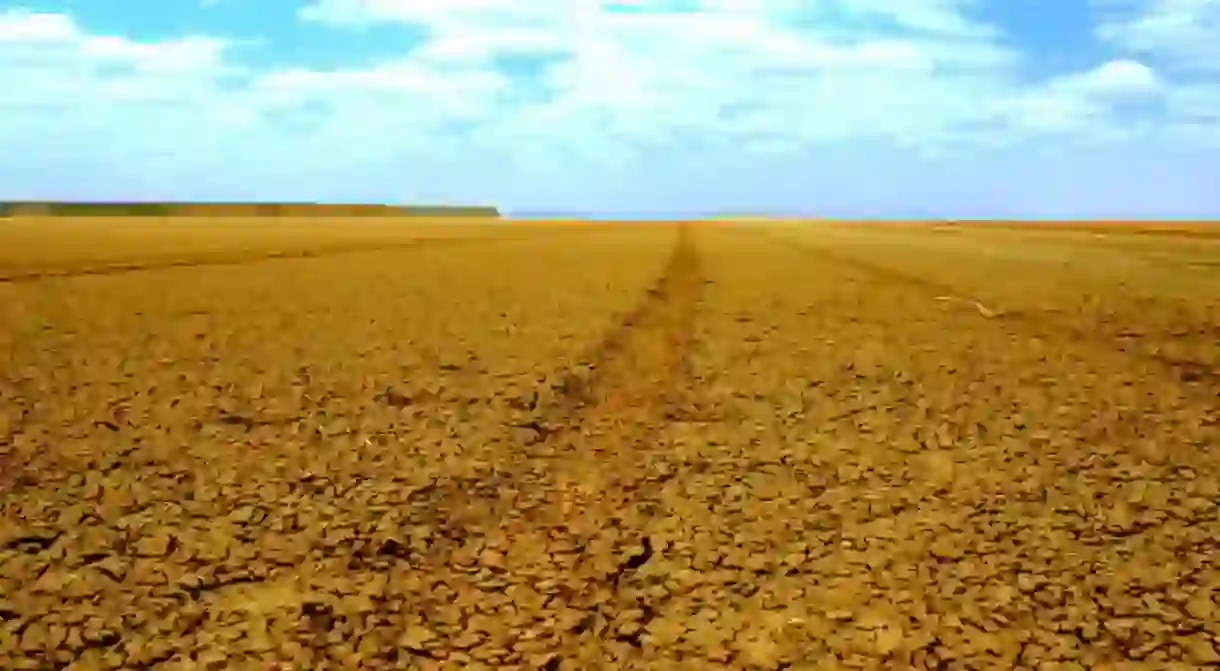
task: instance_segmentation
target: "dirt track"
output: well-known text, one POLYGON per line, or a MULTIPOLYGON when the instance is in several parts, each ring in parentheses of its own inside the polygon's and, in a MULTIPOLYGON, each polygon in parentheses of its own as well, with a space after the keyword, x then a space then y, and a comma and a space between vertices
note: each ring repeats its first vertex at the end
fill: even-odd
POLYGON ((435 227, 377 225, 344 237, 312 228, 284 236, 249 230, 229 248, 213 234, 203 254, 183 240, 148 244, 132 234, 87 253, 4 245, 6 283, 0 283, 0 667, 301 668, 1206 668, 1220 663, 1220 244, 1200 234, 1141 236, 1073 231, 772 224, 462 227, 461 244, 437 244, 435 227))

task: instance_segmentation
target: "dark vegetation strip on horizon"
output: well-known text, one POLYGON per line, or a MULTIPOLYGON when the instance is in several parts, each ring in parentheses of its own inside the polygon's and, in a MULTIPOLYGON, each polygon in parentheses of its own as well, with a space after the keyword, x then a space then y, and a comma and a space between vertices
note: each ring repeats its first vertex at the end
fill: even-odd
POLYGON ((112 216, 135 217, 210 216, 359 216, 384 217, 499 217, 498 209, 493 206, 406 206, 374 204, 312 203, 305 202, 285 203, 258 202, 254 203, 188 202, 81 202, 11 201, 0 203, 0 216, 112 216))

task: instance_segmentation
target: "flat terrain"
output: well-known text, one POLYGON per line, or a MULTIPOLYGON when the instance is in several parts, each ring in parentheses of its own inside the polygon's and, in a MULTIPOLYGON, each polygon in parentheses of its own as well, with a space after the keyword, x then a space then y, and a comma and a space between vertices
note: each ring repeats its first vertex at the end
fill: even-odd
POLYGON ((1143 235, 1136 228, 767 222, 575 224, 200 221, 0 220, 0 668, 322 668, 1191 669, 1220 665, 1220 241, 1201 223, 1143 235))

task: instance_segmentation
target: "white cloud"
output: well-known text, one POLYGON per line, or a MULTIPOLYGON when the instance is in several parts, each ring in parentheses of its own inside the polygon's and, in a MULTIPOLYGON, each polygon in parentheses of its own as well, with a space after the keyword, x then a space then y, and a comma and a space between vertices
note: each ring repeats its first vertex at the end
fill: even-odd
POLYGON ((1178 67, 1193 70, 1220 72, 1220 3, 1212 0, 1096 0, 1106 17, 1098 26, 1098 36, 1125 50, 1162 59, 1178 67))
POLYGON ((1145 120, 1131 118, 1120 111, 1132 105, 1156 103, 1165 91, 1163 83, 1151 68, 1136 61, 1121 59, 1104 63, 1091 70, 1063 75, 1014 94, 994 109, 1006 121, 1007 127, 1025 136, 1038 137, 1054 136, 1060 139, 1069 138, 1078 143, 1091 144, 1115 142, 1131 139, 1154 130, 1145 120))
POLYGON ((561 133, 572 142, 590 142, 591 133, 608 135, 623 143, 730 137, 767 147, 846 137, 890 138, 913 144, 948 140, 954 126, 988 116, 977 102, 980 94, 992 93, 1019 61, 1019 54, 995 40, 995 30, 968 17, 969 0, 838 0, 808 3, 795 0, 699 0, 679 9, 661 2, 502 3, 495 0, 422 1, 416 0, 321 0, 300 10, 303 20, 353 27, 385 22, 425 26, 431 38, 405 60, 422 67, 443 67, 449 76, 487 69, 495 56, 533 54, 555 58, 536 83, 546 92, 544 98, 505 109, 495 125, 476 130, 484 145, 508 147, 526 137, 540 143, 561 133), (723 110, 750 108, 743 114, 725 114, 723 110))
POLYGON ((85 34, 67 14, 38 13, 17 9, 0 13, 0 49, 5 57, 2 63, 33 67, 71 63, 93 67, 120 65, 146 72, 198 73, 221 70, 226 42, 215 38, 196 36, 152 42, 142 42, 119 36, 85 34))
POLYGON ((841 3, 842 11, 848 15, 883 18, 900 27, 958 37, 969 36, 977 37, 982 36, 987 37, 995 35, 997 31, 991 26, 971 18, 968 13, 977 3, 973 0, 851 0, 841 3))
MULTIPOLYGON (((1094 0, 1102 16, 1097 27, 1098 37, 1122 53, 1135 55, 1172 76, 1157 78, 1159 92, 1164 104, 1159 131, 1166 143, 1175 146, 1199 148, 1220 146, 1220 3, 1213 0, 1094 0)), ((1127 73, 1138 79, 1138 72, 1127 73)))
POLYGON ((354 164, 390 164, 396 156, 411 156, 433 167, 467 154, 514 174, 539 176, 578 164, 627 173, 652 166, 659 155, 778 157, 856 142, 921 155, 1032 143, 1114 143, 1163 131, 1163 138, 1186 143, 1220 126, 1207 112, 1216 91, 1203 81, 1183 83, 1166 61, 1180 68, 1187 52, 1162 43, 1153 54, 1152 19, 1176 0, 1107 11, 1106 39, 1120 47, 1108 62, 1041 80, 1029 79, 1029 54, 977 13, 982 0, 673 0, 683 7, 657 0, 506 2, 502 0, 317 0, 300 8, 299 19, 335 30, 356 31, 387 22, 422 28, 425 40, 367 65, 320 69, 296 62, 273 68, 252 68, 237 61, 233 40, 206 36, 141 41, 122 36, 93 34, 64 14, 0 11, 0 76, 12 84, 0 107, 10 128, 28 129, 40 117, 50 130, 123 128, 142 157, 173 147, 203 165, 217 165, 228 152, 256 152, 268 164, 298 165, 314 156, 354 164))
POLYGON ((204 35, 142 41, 119 35, 92 34, 67 15, 11 9, 0 11, 0 80, 5 81, 5 95, 0 98, 0 147, 5 155, 38 155, 49 161, 98 161, 108 173, 120 161, 151 161, 160 167, 176 161, 190 162, 192 153, 206 157, 227 144, 225 133, 249 123, 259 115, 247 105, 236 102, 243 96, 229 87, 240 82, 244 70, 226 59, 229 41, 204 35))
POLYGON ((49 13, 37 13, 21 10, 10 10, 0 15, 0 42, 5 43, 40 42, 57 42, 77 39, 81 36, 74 23, 66 15, 49 13))
POLYGON ((364 69, 323 71, 303 69, 291 69, 276 71, 259 78, 254 83, 255 88, 305 94, 319 94, 325 96, 362 91, 438 95, 462 95, 492 92, 503 88, 507 80, 494 72, 472 71, 453 74, 427 69, 412 63, 394 63, 364 69))
POLYGON ((1186 123, 1208 123, 1220 125, 1220 87, 1202 84, 1178 86, 1166 94, 1166 107, 1172 117, 1186 123))
MULTIPOLYGON (((115 122, 126 116, 144 123, 143 115, 157 108, 178 107, 196 116, 224 97, 224 80, 240 74, 241 69, 225 61, 227 41, 202 35, 152 41, 140 41, 117 35, 102 35, 86 33, 69 15, 13 9, 0 12, 0 80, 6 81, 4 97, 0 98, 0 112, 10 124, 26 113, 34 118, 21 120, 22 126, 69 134, 75 129, 93 129, 103 118, 115 122)), ((123 133, 134 143, 157 135, 158 129, 143 125, 138 133, 123 133)), ((165 121, 164 117, 154 113, 151 119, 165 121)))
POLYGON ((1079 89, 1086 94, 1102 96, 1137 96, 1157 93, 1161 88, 1161 83, 1155 72, 1149 67, 1137 61, 1121 59, 1107 62, 1095 69, 1081 75, 1068 78, 1063 84, 1079 89))
POLYGON ((81 56, 96 63, 112 62, 129 64, 145 72, 199 72, 219 69, 222 64, 222 54, 224 43, 214 38, 200 37, 189 37, 164 42, 142 43, 118 37, 102 36, 81 39, 77 45, 81 56))
POLYGON ((312 69, 299 66, 245 74, 236 87, 222 87, 223 78, 243 71, 227 59, 228 42, 205 36, 143 43, 122 37, 86 34, 66 15, 11 11, 0 16, 0 40, 10 63, 16 54, 47 72, 31 78, 5 103, 9 106, 78 98, 83 87, 93 98, 118 104, 185 104, 196 114, 210 111, 225 128, 251 128, 262 116, 291 115, 305 104, 324 104, 306 116, 313 131, 350 136, 342 127, 402 129, 391 142, 426 141, 458 122, 479 146, 512 154, 525 142, 591 158, 614 146, 616 156, 631 156, 630 144, 729 141, 744 146, 789 146, 848 139, 880 139, 911 148, 995 140, 990 134, 1082 133, 1109 125, 1114 102, 1160 91, 1163 84, 1151 67, 1125 58, 1039 84, 1020 84, 1018 76, 1024 55, 1000 40, 996 29, 972 17, 973 0, 688 0, 685 9, 643 0, 634 3, 575 0, 558 3, 505 3, 498 0, 318 0, 300 9, 300 19, 347 29, 388 22, 426 27, 427 40, 415 49, 363 68, 312 69), (498 65, 500 57, 537 55, 548 58, 531 79, 498 65))

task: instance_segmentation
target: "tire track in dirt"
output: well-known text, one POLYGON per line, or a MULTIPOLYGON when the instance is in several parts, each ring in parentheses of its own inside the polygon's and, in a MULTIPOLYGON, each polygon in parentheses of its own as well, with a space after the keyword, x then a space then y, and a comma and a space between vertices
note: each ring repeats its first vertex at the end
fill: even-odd
POLYGON ((1121 338, 1108 337, 1105 333, 1086 330, 1066 322, 1028 311, 1012 310, 992 311, 974 298, 960 295, 958 288, 926 277, 830 250, 823 247, 801 243, 781 235, 762 233, 764 237, 798 251, 810 253, 823 260, 860 271, 878 280, 915 288, 937 301, 948 297, 977 306, 981 317, 991 320, 998 320, 1033 329, 1038 334, 1052 334, 1080 344, 1099 346, 1150 365, 1168 373, 1185 384, 1204 382, 1220 383, 1220 370, 1205 363, 1142 351, 1124 346, 1121 338))
POLYGON ((1198 222, 1192 227, 1183 227, 1168 225, 1143 226, 1120 222, 1108 223, 1049 223, 1042 224, 993 222, 983 223, 961 222, 948 222, 940 225, 952 230, 968 231, 973 230, 984 231, 995 229, 1054 234, 1058 232, 1096 233, 1117 236, 1134 236, 1212 240, 1220 238, 1220 226, 1207 222, 1198 222))
POLYGON ((690 387, 681 383, 691 377, 689 357, 694 337, 694 320, 704 284, 702 263, 690 229, 683 226, 664 272, 639 305, 612 331, 589 358, 590 373, 567 383, 556 412, 560 430, 541 452, 558 455, 558 485, 564 497, 550 513, 562 513, 552 520, 543 515, 544 522, 573 527, 573 513, 614 513, 631 507, 641 482, 648 477, 644 470, 644 458, 653 450, 667 419, 684 405, 690 387), (602 510, 588 505, 596 499, 602 510))
POLYGON ((351 254, 419 248, 441 242, 451 243, 458 242, 494 241, 504 239, 499 237, 482 237, 478 238, 440 238, 418 239, 400 243, 358 244, 335 246, 310 250, 279 251, 251 254, 220 255, 204 259, 173 259, 139 262, 120 262, 74 268, 22 270, 0 268, 0 283, 18 284, 54 279, 127 274, 179 268, 203 268, 248 265, 272 261, 306 259, 351 254))
MULTIPOLYGON (((0 284, 22 284, 54 279, 127 274, 179 268, 201 268, 248 265, 273 261, 310 259, 344 255, 427 248, 438 246, 458 246, 466 244, 523 241, 550 234, 551 230, 523 233, 454 237, 422 237, 395 243, 378 242, 338 244, 305 250, 286 250, 240 253, 219 253, 207 258, 115 262, 64 268, 24 268, 17 266, 0 267, 0 284)), ((563 232, 594 233, 595 229, 571 228, 563 232)))
POLYGON ((683 382, 690 374, 688 357, 694 335, 694 319, 704 283, 700 254, 689 227, 680 226, 672 252, 657 280, 633 309, 577 365, 559 375, 553 399, 538 403, 525 430, 530 437, 517 443, 504 456, 509 466, 490 465, 456 481, 441 483, 416 492, 423 516, 440 527, 440 535, 422 565, 439 568, 452 564, 454 551, 471 537, 502 533, 521 537, 538 531, 583 537, 607 526, 623 526, 644 486, 667 478, 667 474, 649 472, 647 456, 660 440, 665 421, 685 402, 683 382))

